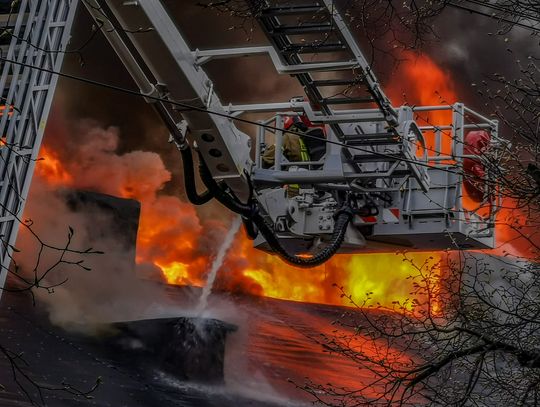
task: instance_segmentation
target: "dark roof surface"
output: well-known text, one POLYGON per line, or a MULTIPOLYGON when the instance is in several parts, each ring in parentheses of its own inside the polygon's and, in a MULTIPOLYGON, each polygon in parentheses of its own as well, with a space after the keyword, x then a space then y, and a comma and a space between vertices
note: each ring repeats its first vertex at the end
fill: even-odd
MULTIPOLYGON (((163 370, 160 358, 135 357, 133 350, 128 351, 112 345, 110 331, 105 330, 100 336, 89 336, 67 332, 50 324, 47 315, 38 305, 34 307, 28 295, 5 292, 0 303, 0 345, 23 357, 24 361, 19 363, 35 382, 47 387, 57 388, 66 383, 82 390, 91 388, 99 376, 103 382, 88 400, 60 391, 43 391, 43 399, 46 406, 109 406, 113 407, 130 406, 158 407, 169 406, 217 406, 276 406, 284 403, 269 403, 247 397, 231 391, 224 385, 201 385, 184 382, 163 370)), ((10 362, 5 358, 0 358, 0 382, 6 389, 0 393, 0 407, 32 405, 13 380, 10 362)), ((40 402, 39 393, 21 376, 17 376, 34 401, 40 402)), ((144 322, 144 330, 164 324, 164 319, 144 322)), ((126 339, 133 340, 132 336, 126 335, 126 339)), ((136 343, 132 348, 137 349, 136 343)))

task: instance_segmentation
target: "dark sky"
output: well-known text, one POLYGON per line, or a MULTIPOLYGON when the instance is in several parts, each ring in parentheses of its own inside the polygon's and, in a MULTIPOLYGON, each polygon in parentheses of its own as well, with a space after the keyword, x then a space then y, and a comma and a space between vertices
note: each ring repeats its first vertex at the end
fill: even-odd
MULTIPOLYGON (((504 36, 489 34, 497 32, 497 23, 491 19, 454 9, 447 9, 434 23, 438 36, 426 45, 425 51, 455 79, 459 94, 463 101, 481 110, 483 102, 470 87, 471 82, 477 82, 494 72, 515 74, 515 59, 523 60, 530 54, 538 53, 538 37, 531 37, 530 32, 519 28, 504 36)), ((152 109, 143 99, 61 78, 58 90, 62 103, 58 105, 70 119, 91 118, 105 126, 119 126, 122 135, 121 150, 126 151, 142 148, 160 152, 167 166, 176 175, 170 187, 173 191, 178 189, 179 159, 178 154, 167 142, 167 133, 152 109)), ((222 102, 285 101, 303 92, 294 79, 276 74, 267 57, 254 57, 208 64, 208 74, 214 81, 222 102)), ((239 21, 196 6, 195 2, 165 0, 192 48, 202 48, 264 44, 264 37, 256 30, 249 35, 241 30, 230 30, 231 26, 239 21)), ((115 54, 101 35, 97 35, 83 50, 83 65, 76 54, 67 54, 63 70, 68 73, 132 89, 137 88, 124 70, 115 54)), ((70 49, 76 48, 87 40, 91 33, 92 21, 82 6, 77 15, 70 49)), ((376 72, 383 84, 391 72, 391 64, 378 63, 376 72)))

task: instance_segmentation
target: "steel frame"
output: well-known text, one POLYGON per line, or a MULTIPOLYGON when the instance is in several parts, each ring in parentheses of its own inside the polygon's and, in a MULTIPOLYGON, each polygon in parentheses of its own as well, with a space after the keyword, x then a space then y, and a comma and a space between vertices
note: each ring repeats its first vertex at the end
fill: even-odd
MULTIPOLYGON (((393 192, 393 207, 400 210, 401 218, 389 222, 383 209, 381 216, 373 217, 371 221, 358 220, 358 224, 369 224, 374 226, 374 238, 409 236, 413 239, 421 240, 423 235, 443 232, 449 234, 456 233, 461 241, 455 244, 466 247, 474 245, 475 240, 482 247, 492 247, 494 243, 494 230, 495 218, 501 203, 500 191, 495 190, 485 194, 486 199, 473 208, 464 208, 463 177, 463 159, 480 159, 475 155, 467 155, 463 153, 465 133, 469 130, 489 130, 492 145, 500 145, 505 142, 498 137, 498 121, 487 118, 460 103, 438 106, 416 106, 411 109, 416 114, 425 114, 440 111, 447 111, 452 113, 451 123, 441 125, 426 125, 419 128, 424 132, 433 132, 435 148, 425 150, 422 161, 429 165, 428 173, 432 181, 429 191, 423 191, 413 178, 406 177, 398 184, 392 187, 386 186, 370 191, 364 190, 356 184, 357 180, 370 176, 352 170, 344 171, 326 166, 327 156, 316 162, 291 162, 278 153, 283 137, 283 132, 271 129, 280 127, 284 115, 300 115, 305 113, 309 117, 316 117, 308 103, 289 102, 257 105, 229 106, 229 110, 241 114, 253 112, 270 112, 275 109, 273 116, 261 122, 257 135, 255 146, 255 169, 253 179, 256 183, 276 185, 299 182, 313 184, 326 189, 356 190, 360 192, 393 192), (268 136, 271 132, 276 147, 275 164, 271 169, 263 168, 261 156, 268 143, 268 136), (445 152, 442 146, 444 140, 450 141, 450 151, 445 152), (290 172, 286 170, 290 167, 304 168, 304 171, 290 172), (307 169, 312 165, 319 165, 319 170, 307 169)), ((389 177, 397 169, 399 162, 396 162, 382 175, 389 177)), ((494 184, 497 180, 489 179, 486 185, 494 184)))
POLYGON ((179 125, 182 119, 186 120, 191 130, 189 134, 190 141, 196 142, 206 159, 210 171, 214 177, 224 179, 230 188, 240 197, 249 196, 249 190, 245 174, 252 164, 249 155, 249 137, 238 130, 228 118, 223 117, 226 113, 209 77, 195 62, 195 57, 163 3, 155 0, 139 0, 135 2, 126 2, 119 0, 88 0, 83 3, 93 17, 103 21, 102 32, 109 42, 143 93, 167 99, 189 100, 191 104, 208 109, 219 114, 212 114, 173 107, 169 104, 158 102, 153 104, 174 135, 174 127, 179 125), (134 35, 116 27, 111 24, 122 26, 137 24, 154 27, 154 30, 143 35, 134 35), (210 150, 219 152, 214 155, 209 154, 210 150), (178 110, 182 110, 181 116, 178 110))
MULTIPOLYGON (((460 105, 417 108, 392 106, 352 34, 331 0, 320 0, 315 7, 295 6, 273 7, 269 1, 262 1, 263 10, 256 16, 270 43, 265 46, 191 50, 162 1, 154 0, 140 0, 134 2, 90 0, 123 26, 151 26, 154 30, 142 36, 111 29, 105 22, 104 33, 144 94, 156 91, 159 96, 173 100, 189 100, 214 112, 239 116, 245 113, 268 113, 273 116, 263 123, 274 127, 276 148, 274 168, 266 169, 261 167, 261 148, 265 143, 266 130, 260 129, 255 143, 248 147, 247 137, 237 130, 232 120, 204 112, 181 111, 190 128, 189 141, 194 142, 205 159, 214 178, 223 181, 237 193, 245 190, 251 178, 261 195, 260 204, 264 207, 264 194, 285 184, 309 184, 324 188, 377 196, 382 192, 391 194, 402 215, 396 224, 383 215, 373 223, 381 235, 417 235, 418 242, 427 234, 443 235, 455 231, 469 239, 468 232, 478 232, 463 224, 478 215, 472 210, 465 217, 461 201, 461 178, 442 177, 443 168, 452 157, 463 155, 463 129, 488 128, 496 137, 496 123, 480 117, 480 123, 463 123, 465 107, 460 105), (306 92, 307 100, 294 99, 288 102, 241 105, 222 104, 205 69, 205 64, 213 59, 237 58, 252 55, 269 55, 277 73, 290 74, 299 80, 306 92), (323 162, 303 163, 288 162, 282 155, 282 123, 284 114, 305 114, 309 120, 327 127, 327 138, 337 143, 327 145, 327 153, 323 162), (293 36, 312 33, 337 37, 340 54, 325 62, 315 62, 310 58, 304 58, 304 46, 318 54, 317 43, 299 43, 293 36), (423 132, 436 132, 439 148, 443 132, 455 131, 452 154, 416 155, 416 148, 423 143, 423 132), (414 119, 421 110, 450 110, 454 112, 453 122, 434 129, 429 126, 419 127, 414 119), (337 84, 350 84, 369 96, 354 96, 349 99, 325 96, 325 90, 337 84), (308 21, 314 9, 329 23, 289 25, 287 15, 304 15, 308 21), (247 151, 254 149, 255 163, 253 167, 247 151), (430 181, 430 175, 444 184, 441 188, 430 181), (440 207, 434 208, 431 202, 437 202, 440 207)), ((393 208, 389 208, 381 201, 381 213, 393 208)), ((490 221, 480 220, 477 224, 488 225, 490 221)), ((477 241, 480 248, 490 243, 477 241)), ((462 164, 458 161, 451 163, 458 168, 462 164)))

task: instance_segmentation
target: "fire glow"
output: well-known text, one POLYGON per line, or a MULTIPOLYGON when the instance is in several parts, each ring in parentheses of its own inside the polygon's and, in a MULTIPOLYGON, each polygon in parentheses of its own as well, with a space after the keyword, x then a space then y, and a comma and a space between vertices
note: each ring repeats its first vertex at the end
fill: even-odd
POLYGON ((42 146, 38 163, 36 167, 36 175, 40 178, 46 180, 47 183, 53 186, 69 186, 73 184, 73 180, 69 173, 64 168, 59 159, 54 152, 50 150, 46 147, 42 146))
MULTIPOLYGON (((399 254, 394 253, 336 256, 323 266, 308 270, 292 267, 282 262, 278 257, 269 255, 254 249, 251 242, 242 232, 236 240, 226 259, 215 286, 223 290, 297 301, 323 303, 338 305, 350 305, 350 300, 342 295, 340 287, 358 303, 363 303, 369 292, 370 304, 389 306, 396 301, 403 303, 411 297, 412 281, 407 277, 418 272, 399 254)), ((202 222, 192 205, 172 196, 156 195, 157 190, 150 193, 143 188, 134 188, 127 185, 117 184, 117 191, 109 189, 99 191, 123 197, 136 199, 141 202, 141 214, 137 244, 137 264, 151 264, 159 269, 169 284, 203 286, 212 255, 201 250, 201 239, 209 239, 210 229, 217 236, 222 236, 227 225, 215 220, 202 222)), ((68 187, 94 189, 91 185, 79 182, 81 178, 70 175, 50 149, 44 147, 36 173, 36 182, 45 182, 54 187, 68 187)), ((432 263, 438 262, 438 256, 424 253, 410 254, 420 266, 432 256, 432 263)))
MULTIPOLYGON (((159 193, 171 176, 157 154, 138 151, 120 155, 116 153, 119 136, 109 129, 101 129, 91 136, 91 145, 79 147, 84 150, 80 156, 88 163, 79 163, 75 157, 63 163, 60 152, 54 151, 50 145, 43 147, 37 167, 37 182, 44 182, 48 185, 87 189, 141 201, 141 214, 137 244, 137 265, 150 265, 160 272, 169 284, 202 286, 214 253, 228 224, 221 219, 208 219, 200 217, 193 206, 177 197, 159 193)), ((369 304, 391 307, 396 303, 411 304, 411 294, 414 290, 414 280, 408 277, 419 274, 415 266, 428 264, 438 277, 438 265, 441 255, 433 253, 407 253, 407 257, 414 261, 404 261, 404 255, 397 253, 351 255, 337 255, 325 265, 312 269, 297 269, 284 263, 279 258, 255 250, 243 231, 233 244, 215 284, 218 289, 289 300, 350 306, 350 300, 343 293, 350 294, 356 303, 361 304, 369 297, 369 304)), ((407 93, 409 104, 438 104, 442 94, 448 101, 456 99, 449 77, 426 56, 399 66, 400 84, 408 84, 407 90, 392 86, 387 91, 394 100, 401 102, 397 94, 407 93)), ((439 122, 446 117, 428 118, 439 122)))

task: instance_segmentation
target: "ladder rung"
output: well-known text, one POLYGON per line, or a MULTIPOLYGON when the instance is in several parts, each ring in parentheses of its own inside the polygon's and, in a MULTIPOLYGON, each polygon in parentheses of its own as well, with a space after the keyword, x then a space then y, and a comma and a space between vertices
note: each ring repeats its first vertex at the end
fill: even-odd
POLYGON ((272 16, 297 15, 302 14, 312 14, 327 11, 326 7, 319 4, 311 4, 313 5, 291 6, 271 7, 261 11, 261 14, 263 17, 272 16))
POLYGON ((374 102, 374 99, 371 97, 345 97, 343 98, 325 98, 320 101, 320 103, 323 103, 327 105, 346 104, 367 103, 374 102))
POLYGON ((358 154, 352 156, 352 160, 357 163, 378 162, 394 162, 402 159, 394 153, 381 153, 379 154, 358 154))
POLYGON ((271 33, 273 35, 296 35, 314 33, 329 33, 332 31, 333 25, 329 23, 316 23, 314 24, 309 24, 293 26, 288 25, 284 25, 278 26, 273 29, 271 33))
POLYGON ((369 139, 378 140, 394 138, 392 139, 398 139, 398 137, 395 133, 389 132, 380 132, 378 133, 369 133, 359 134, 357 133, 348 135, 344 135, 344 137, 351 140, 360 139, 369 139))
POLYGON ((317 44, 310 43, 306 44, 292 44, 283 49, 281 52, 289 54, 294 53, 300 54, 303 53, 314 53, 331 52, 344 51, 348 49, 347 45, 340 43, 321 43, 317 44))
POLYGON ((281 72, 290 74, 294 74, 310 72, 325 72, 346 70, 353 69, 358 67, 358 62, 353 60, 351 61, 322 62, 308 63, 304 63, 293 65, 287 65, 281 69, 281 72))
POLYGON ((367 139, 363 140, 361 139, 357 139, 351 140, 344 138, 347 145, 354 146, 370 146, 393 145, 397 145, 401 142, 397 139, 389 139, 385 140, 381 139, 367 139))
POLYGON ((362 81, 359 77, 355 79, 336 79, 314 80, 311 84, 317 87, 332 86, 342 86, 356 85, 362 83, 362 81))

